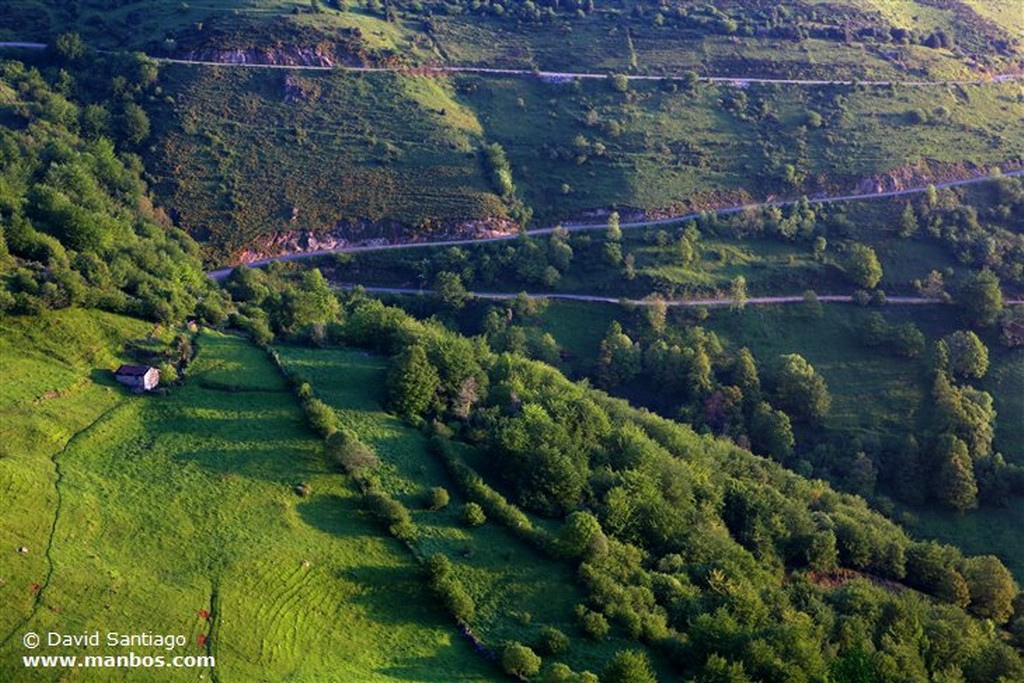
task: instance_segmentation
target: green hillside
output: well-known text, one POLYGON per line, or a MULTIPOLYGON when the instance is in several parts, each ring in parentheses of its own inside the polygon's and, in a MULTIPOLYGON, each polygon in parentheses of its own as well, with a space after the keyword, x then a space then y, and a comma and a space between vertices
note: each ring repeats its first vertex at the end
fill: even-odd
MULTIPOLYGON (((4 365, 20 369, 21 382, 5 385, 4 441, 9 450, 0 461, 5 489, 18 496, 11 508, 23 512, 0 523, 4 542, 1 670, 6 680, 28 680, 20 661, 20 634, 26 630, 84 632, 91 629, 185 634, 189 645, 173 654, 213 654, 216 658, 215 680, 248 680, 263 676, 301 680, 327 675, 364 680, 484 680, 494 674, 433 605, 419 579, 419 569, 394 541, 381 537, 359 509, 358 496, 325 462, 283 380, 262 352, 236 337, 204 332, 195 341, 197 353, 182 384, 162 395, 132 396, 111 381, 109 370, 123 343, 150 330, 145 324, 86 311, 47 316, 4 323, 4 365), (313 492, 302 498, 292 488, 303 481, 313 492), (208 637, 208 648, 196 645, 200 634, 208 637), (20 544, 30 548, 25 557, 14 551, 20 544)), ((174 680, 181 675, 153 671, 149 680, 174 680)))

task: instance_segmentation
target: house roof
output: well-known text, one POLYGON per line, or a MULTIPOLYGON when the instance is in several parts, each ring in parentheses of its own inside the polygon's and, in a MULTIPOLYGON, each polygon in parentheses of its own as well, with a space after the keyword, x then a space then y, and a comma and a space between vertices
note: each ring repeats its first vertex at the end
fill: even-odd
POLYGON ((115 375, 132 376, 143 376, 150 370, 155 368, 145 365, 123 364, 115 371, 115 375))

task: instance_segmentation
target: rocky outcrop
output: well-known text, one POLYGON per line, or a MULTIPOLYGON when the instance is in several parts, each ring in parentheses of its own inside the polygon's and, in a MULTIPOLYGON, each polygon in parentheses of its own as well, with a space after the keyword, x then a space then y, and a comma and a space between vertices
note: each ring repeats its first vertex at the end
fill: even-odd
POLYGON ((332 51, 322 46, 311 47, 289 46, 277 46, 261 48, 234 49, 203 48, 179 53, 176 58, 191 61, 241 65, 248 64, 255 65, 333 67, 337 60, 332 51))
POLYGON ((402 243, 415 243, 421 241, 479 239, 513 234, 519 230, 518 224, 504 217, 490 217, 482 219, 467 221, 425 234, 404 239, 392 240, 381 237, 358 237, 371 232, 369 224, 340 224, 328 230, 314 232, 291 230, 282 231, 271 237, 236 254, 234 261, 240 263, 249 263, 274 256, 337 251, 350 247, 367 246, 379 246, 402 243))

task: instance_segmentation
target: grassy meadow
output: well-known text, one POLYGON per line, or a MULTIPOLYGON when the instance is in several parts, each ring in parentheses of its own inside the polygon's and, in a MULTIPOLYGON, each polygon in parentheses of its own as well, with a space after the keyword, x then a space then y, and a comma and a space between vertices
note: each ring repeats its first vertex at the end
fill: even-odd
MULTIPOLYGON (((319 441, 309 432, 296 401, 262 351, 235 337, 202 333, 185 384, 160 395, 132 396, 87 374, 102 362, 104 374, 116 349, 117 335, 101 356, 76 364, 78 396, 91 410, 54 435, 54 447, 0 458, 8 488, 24 480, 39 479, 38 488, 23 495, 22 505, 48 528, 36 529, 26 520, 4 517, 5 555, 0 567, 12 599, 3 601, 3 637, 18 635, 0 648, 0 677, 22 676, 20 633, 26 630, 153 632, 186 634, 190 643, 183 654, 204 654, 196 639, 207 635, 209 653, 218 658, 213 680, 308 680, 328 674, 345 680, 486 680, 494 673, 435 606, 422 583, 418 566, 361 512, 356 491, 322 459, 319 441), (47 581, 47 534, 52 523, 52 575, 47 581), (56 459, 60 504, 55 513, 52 455, 56 459), (302 481, 313 490, 302 498, 292 488, 302 481), (13 551, 20 542, 31 547, 24 558, 13 551), (33 604, 32 582, 42 584, 37 604, 33 604)), ((48 428, 36 409, 21 422, 5 421, 17 435, 48 428)), ((19 391, 30 394, 61 386, 39 371, 19 391)), ((116 318, 122 329, 138 335, 140 324, 116 318)), ((4 342, 15 344, 17 331, 6 331, 4 342)))
POLYGON ((359 351, 323 350, 287 346, 278 348, 284 367, 312 384, 317 395, 336 410, 341 426, 352 430, 375 449, 382 463, 379 473, 383 490, 407 506, 420 532, 416 548, 421 555, 443 554, 452 562, 454 573, 476 603, 475 615, 470 624, 476 634, 492 649, 499 650, 503 642, 511 640, 534 646, 543 627, 555 627, 570 637, 572 644, 567 652, 544 662, 561 661, 577 671, 601 671, 615 652, 637 644, 615 635, 597 642, 583 636, 573 614, 574 605, 586 603, 586 593, 575 582, 571 566, 547 557, 492 520, 477 528, 467 528, 460 520, 462 506, 466 501, 440 459, 428 452, 426 437, 397 418, 383 412, 386 359, 359 351), (452 496, 449 504, 441 510, 429 511, 425 505, 427 493, 434 486, 444 486, 452 496))

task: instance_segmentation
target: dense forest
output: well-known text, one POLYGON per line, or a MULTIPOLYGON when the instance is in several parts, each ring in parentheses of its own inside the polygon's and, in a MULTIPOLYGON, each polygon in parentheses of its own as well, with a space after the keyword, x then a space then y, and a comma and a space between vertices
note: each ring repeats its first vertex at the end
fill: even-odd
MULTIPOLYGON (((138 102, 154 91, 157 72, 154 64, 138 56, 101 57, 87 53, 81 42, 69 37, 54 48, 54 65, 43 72, 14 61, 0 62, 0 276, 0 310, 26 315, 47 308, 87 306, 155 320, 178 320, 195 311, 198 302, 211 289, 200 262, 198 245, 187 234, 175 227, 166 212, 154 205, 142 179, 143 165, 134 152, 149 134, 149 121, 138 102)), ((203 305, 211 306, 217 295, 203 305)))
MULTIPOLYGON (((392 356, 388 388, 390 409, 434 434, 435 448, 452 462, 459 483, 473 491, 486 516, 503 519, 523 537, 574 565, 591 598, 579 611, 583 630, 598 638, 612 626, 665 654, 680 671, 701 681, 926 680, 1011 681, 1024 675, 1020 655, 998 631, 987 631, 966 614, 1009 626, 1021 600, 1014 578, 995 557, 966 557, 953 547, 913 540, 858 498, 837 492, 821 481, 805 479, 730 443, 636 408, 516 353, 495 353, 482 338, 466 339, 435 322, 424 323, 357 291, 336 300, 315 269, 294 283, 274 266, 268 272, 238 269, 225 285, 240 307, 232 321, 265 344, 288 340, 321 346, 346 345, 392 356), (479 475, 457 463, 452 439, 480 448, 479 475), (560 521, 558 531, 533 519, 560 521)), ((312 423, 340 463, 361 479, 368 503, 394 535, 415 547, 417 532, 397 501, 381 497, 375 479, 376 458, 352 435, 341 432, 310 386, 297 377, 297 389, 312 423)), ((716 390, 735 397, 735 420, 744 421, 744 391, 758 438, 786 447, 787 416, 764 401, 750 354, 741 353, 728 364, 736 383, 716 390)), ((827 391, 802 358, 789 357, 770 396, 804 420, 827 408, 827 391)), ((440 595, 458 619, 472 622, 472 609, 441 567, 431 567, 440 595)), ((940 470, 970 468, 969 452, 952 430, 936 435, 936 453, 950 460, 940 470)), ((938 368, 936 383, 948 383, 948 368, 938 368)), ((706 397, 712 390, 709 367, 704 370, 706 397)))

